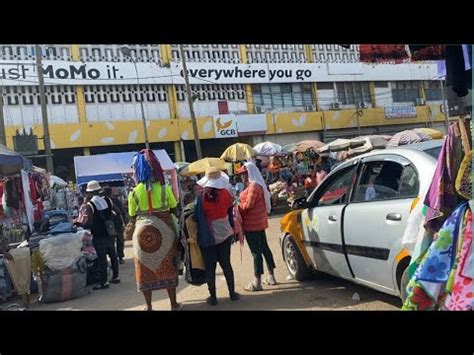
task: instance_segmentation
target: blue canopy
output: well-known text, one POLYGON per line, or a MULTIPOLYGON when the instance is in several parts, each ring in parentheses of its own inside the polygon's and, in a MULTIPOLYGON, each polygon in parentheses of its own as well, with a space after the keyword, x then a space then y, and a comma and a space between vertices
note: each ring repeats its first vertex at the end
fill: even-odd
POLYGON ((24 166, 25 158, 24 160, 23 156, 15 152, 0 144, 0 176, 19 174, 24 166))
MULTIPOLYGON (((74 157, 74 160, 76 179, 78 185, 82 185, 87 184, 90 180, 95 180, 99 182, 104 182, 123 181, 125 175, 123 174, 132 173, 132 164, 133 158, 136 152, 124 152, 122 153, 111 153, 87 156, 78 156, 74 157)), ((162 166, 163 170, 175 170, 175 167, 169 156, 165 150, 155 150, 154 152, 162 166)))

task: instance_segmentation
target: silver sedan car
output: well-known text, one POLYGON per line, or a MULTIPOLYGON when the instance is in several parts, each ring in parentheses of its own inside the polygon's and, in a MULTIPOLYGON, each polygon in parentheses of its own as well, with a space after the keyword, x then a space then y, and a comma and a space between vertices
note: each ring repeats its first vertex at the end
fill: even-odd
POLYGON ((315 272, 323 272, 355 282, 389 294, 404 297, 404 291, 407 280, 405 271, 410 261, 410 252, 402 247, 402 240, 410 212, 417 203, 421 203, 419 196, 420 191, 425 191, 431 182, 443 141, 437 140, 397 148, 374 151, 352 159, 337 166, 298 208, 284 216, 281 221, 283 236, 281 240, 282 252, 289 274, 298 280, 303 280, 315 272))

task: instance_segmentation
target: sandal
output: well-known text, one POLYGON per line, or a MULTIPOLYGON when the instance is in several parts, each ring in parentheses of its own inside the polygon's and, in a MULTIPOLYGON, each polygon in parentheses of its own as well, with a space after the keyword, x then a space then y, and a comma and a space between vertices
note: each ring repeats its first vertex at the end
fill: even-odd
POLYGON ((152 309, 150 309, 146 306, 143 306, 145 307, 141 310, 144 311, 152 311, 152 309))
POLYGON ((246 291, 252 292, 263 291, 263 289, 261 285, 256 286, 253 282, 250 282, 245 288, 246 291))

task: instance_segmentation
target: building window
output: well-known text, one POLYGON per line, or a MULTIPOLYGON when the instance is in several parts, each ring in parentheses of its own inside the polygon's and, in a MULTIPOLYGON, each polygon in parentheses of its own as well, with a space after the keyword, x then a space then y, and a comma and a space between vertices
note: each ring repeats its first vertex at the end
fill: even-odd
POLYGON ((338 101, 342 103, 342 105, 355 105, 359 103, 371 103, 370 86, 368 82, 336 82, 337 95, 338 101))
POLYGON ((293 84, 274 84, 252 85, 252 92, 255 106, 261 106, 271 108, 302 107, 312 106, 312 101, 311 84, 306 84, 295 83, 293 84))
POLYGON ((334 90, 334 83, 332 82, 320 82, 316 84, 318 85, 317 86, 318 90, 334 90))
POLYGON ((442 81, 425 81, 424 83, 424 87, 426 99, 428 101, 441 101, 442 99, 442 86, 441 88, 442 81))
POLYGON ((398 81, 391 83, 392 90, 392 94, 393 102, 416 102, 417 99, 420 98, 420 82, 416 81, 398 81))

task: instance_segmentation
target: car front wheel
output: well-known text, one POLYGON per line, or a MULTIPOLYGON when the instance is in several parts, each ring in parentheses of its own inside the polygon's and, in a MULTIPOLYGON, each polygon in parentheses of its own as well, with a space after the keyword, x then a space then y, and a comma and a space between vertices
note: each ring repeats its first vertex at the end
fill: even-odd
POLYGON ((284 237, 283 246, 283 252, 285 260, 286 265, 289 273, 292 277, 298 281, 303 281, 308 279, 311 277, 312 273, 306 264, 296 243, 292 235, 288 235, 284 237))

